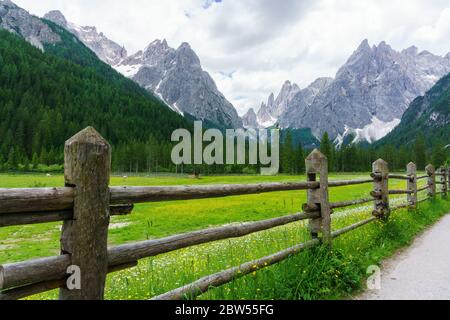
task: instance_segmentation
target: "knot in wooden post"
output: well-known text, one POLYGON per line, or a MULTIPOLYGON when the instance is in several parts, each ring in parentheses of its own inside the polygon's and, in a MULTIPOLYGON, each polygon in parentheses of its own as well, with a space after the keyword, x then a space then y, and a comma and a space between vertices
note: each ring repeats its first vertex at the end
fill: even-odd
POLYGON ((431 197, 435 197, 436 193, 436 182, 435 167, 431 164, 430 164, 425 168, 428 176, 428 196, 431 197))
POLYGON ((373 215, 381 219, 386 220, 388 219, 390 214, 389 193, 389 167, 387 162, 382 159, 379 159, 373 163, 373 174, 380 177, 379 179, 374 179, 374 189, 372 194, 376 197, 374 210, 373 215))
POLYGON ((409 204, 412 208, 416 208, 417 204, 418 197, 417 186, 417 168, 415 163, 411 162, 407 165, 407 176, 410 178, 407 183, 407 190, 411 192, 411 193, 407 195, 407 199, 409 204))
POLYGON ((64 221, 61 237, 61 248, 62 254, 70 254, 72 265, 78 267, 80 272, 80 288, 73 289, 66 286, 60 290, 60 298, 64 300, 101 300, 104 296, 104 289, 108 265, 107 244, 108 229, 110 213, 109 204, 109 186, 111 159, 111 148, 107 141, 92 127, 88 127, 67 141, 64 149, 65 181, 66 185, 75 188, 73 220, 64 221))
POLYGON ((320 218, 310 220, 309 228, 313 238, 318 238, 320 233, 322 236, 323 242, 327 243, 331 243, 331 211, 329 202, 328 179, 328 160, 326 156, 322 154, 319 150, 315 149, 305 160, 306 167, 307 181, 312 182, 317 181, 317 174, 320 174, 320 189, 308 189, 307 198, 307 206, 312 208, 314 207, 318 207, 321 214, 320 218))

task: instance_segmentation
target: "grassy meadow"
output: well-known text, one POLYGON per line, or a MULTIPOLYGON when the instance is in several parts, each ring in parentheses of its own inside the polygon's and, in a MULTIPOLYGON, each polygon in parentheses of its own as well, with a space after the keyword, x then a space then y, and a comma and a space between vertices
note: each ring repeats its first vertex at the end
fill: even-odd
MULTIPOLYGON (((397 210, 388 223, 377 222, 350 233, 335 241, 332 251, 317 249, 302 253, 279 264, 242 278, 202 295, 199 299, 330 299, 345 298, 353 292, 361 288, 367 267, 376 264, 399 248, 409 243, 415 235, 450 210, 450 202, 438 199, 424 203, 415 211, 397 210)), ((113 274, 108 277, 106 299, 147 299, 193 281, 201 277, 281 250, 309 239, 304 222, 300 222, 236 239, 225 240, 193 247, 142 260, 137 267, 113 274)), ((109 244, 114 245, 162 237, 175 234, 234 223, 261 220, 299 212, 302 204, 306 202, 306 191, 288 191, 256 195, 251 195, 214 199, 138 204, 130 216, 111 217, 109 244)), ((59 254, 59 241, 61 222, 40 225, 0 228, 0 264, 59 254)), ((127 186, 221 184, 305 181, 305 176, 212 176, 199 179, 171 176, 131 176, 127 178, 111 177, 111 186, 127 186)), ((63 175, 17 174, 0 174, 0 188, 54 187, 63 186, 63 175)), ((338 229, 370 216, 372 205, 368 205, 338 210, 333 217, 333 228, 338 229)), ((371 184, 330 189, 330 201, 341 201, 366 197, 372 188, 371 184)), ((330 180, 365 178, 369 173, 331 175, 330 180)), ((391 189, 405 189, 406 181, 391 180, 391 189)), ((58 297, 55 291, 32 297, 36 299, 52 299, 58 297)), ((404 201, 406 196, 391 197, 393 203, 404 201)))

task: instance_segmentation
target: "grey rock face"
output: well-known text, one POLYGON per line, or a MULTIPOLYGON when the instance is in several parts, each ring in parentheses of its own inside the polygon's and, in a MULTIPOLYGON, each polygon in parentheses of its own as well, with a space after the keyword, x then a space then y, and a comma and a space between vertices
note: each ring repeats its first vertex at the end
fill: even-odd
POLYGON ((31 15, 25 10, 20 8, 9 0, 0 1, 0 28, 4 29, 21 36, 29 42, 44 51, 44 44, 53 44, 62 41, 58 34, 54 33, 49 26, 36 17, 31 15))
POLYGON ((278 119, 287 109, 289 102, 300 89, 296 84, 292 84, 290 81, 286 81, 276 99, 275 98, 273 92, 269 97, 267 103, 263 103, 258 113, 258 122, 262 127, 266 127, 271 126, 276 123, 278 119))
POLYGON ((46 13, 43 18, 51 21, 59 25, 72 33, 89 48, 104 62, 113 66, 118 64, 127 57, 127 52, 123 46, 121 46, 108 38, 102 33, 98 33, 96 27, 84 26, 81 27, 67 21, 63 14, 59 11, 56 10, 46 13))
POLYGON ((292 119, 296 119, 300 115, 311 112, 312 113, 311 107, 315 102, 320 93, 327 89, 329 85, 333 82, 333 78, 327 78, 319 78, 306 88, 298 91, 288 100, 287 106, 283 114, 280 115, 279 121, 282 126, 286 124, 286 123, 290 123, 292 119))
POLYGON ((450 72, 450 58, 433 55, 427 51, 419 52, 414 46, 398 53, 383 41, 377 46, 370 47, 366 39, 337 73, 336 78, 322 89, 314 98, 313 102, 305 108, 301 99, 294 99, 287 112, 280 117, 280 122, 283 127, 301 128, 306 127, 311 128, 314 135, 319 138, 324 132, 328 132, 332 138, 341 139, 345 133, 365 128, 365 132, 380 131, 383 123, 392 124, 399 120, 412 101, 417 97, 422 95, 428 90, 442 77, 450 72))
POLYGON ((43 16, 43 18, 53 22, 62 27, 67 29, 68 23, 68 22, 63 14, 58 10, 53 10, 51 11, 50 11, 43 16))
POLYGON ((248 111, 242 118, 244 128, 258 128, 259 126, 257 116, 253 108, 250 108, 248 111))
POLYGON ((282 87, 276 99, 275 100, 273 94, 270 95, 267 103, 263 103, 257 115, 258 125, 262 127, 269 127, 279 122, 284 123, 289 117, 296 116, 310 106, 314 101, 317 95, 323 90, 332 82, 333 78, 319 78, 308 87, 304 89, 300 89, 297 84, 286 81, 282 87))
POLYGON ((219 91, 215 83, 208 73, 203 70, 199 59, 188 43, 184 43, 177 49, 170 48, 166 41, 154 40, 148 47, 124 60, 115 68, 138 83, 145 88, 153 92, 176 111, 189 114, 200 120, 207 120, 225 127, 239 128, 243 126, 242 122, 233 106, 219 91))

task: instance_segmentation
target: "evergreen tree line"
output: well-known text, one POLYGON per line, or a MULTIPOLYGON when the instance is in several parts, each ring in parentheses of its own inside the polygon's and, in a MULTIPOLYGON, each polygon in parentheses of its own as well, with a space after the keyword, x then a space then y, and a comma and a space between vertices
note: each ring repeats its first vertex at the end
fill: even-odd
MULTIPOLYGON (((413 161, 417 166, 417 170, 424 170, 427 165, 431 163, 437 168, 443 165, 450 165, 450 150, 445 150, 445 143, 438 141, 434 142, 431 148, 428 148, 423 135, 419 134, 410 148, 403 146, 397 148, 391 145, 387 145, 377 148, 369 145, 361 144, 354 144, 344 145, 337 149, 330 139, 328 133, 324 133, 320 143, 320 150, 328 159, 330 172, 366 172, 371 171, 373 162, 380 158, 388 162, 391 171, 405 171, 408 163, 413 161)), ((312 150, 303 148, 301 144, 295 146, 292 142, 292 135, 288 132, 282 145, 281 158, 281 172, 289 174, 304 173, 304 161, 307 156, 312 150)))
MULTIPOLYGON (((23 169, 35 169, 40 165, 62 164, 64 141, 87 126, 93 126, 111 143, 115 151, 115 165, 125 165, 118 162, 124 155, 131 157, 132 152, 140 154, 143 150, 155 155, 163 166, 167 166, 167 152, 161 151, 170 149, 167 139, 176 128, 192 128, 192 123, 170 110, 160 101, 131 81, 120 75, 99 60, 88 59, 89 65, 77 64, 51 53, 45 53, 27 43, 21 38, 6 31, 0 31, 0 169, 5 170, 23 169), (166 141, 166 143, 155 143, 155 141, 166 141), (92 65, 96 60, 98 65, 92 65)), ((89 58, 92 53, 87 50, 79 50, 79 61, 84 54, 89 58)))

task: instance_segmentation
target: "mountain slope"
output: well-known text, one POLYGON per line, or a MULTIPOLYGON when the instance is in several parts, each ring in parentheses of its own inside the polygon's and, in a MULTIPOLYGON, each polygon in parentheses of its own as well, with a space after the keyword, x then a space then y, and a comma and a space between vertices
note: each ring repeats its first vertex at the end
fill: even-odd
MULTIPOLYGON (((43 158, 45 162, 61 162, 61 149, 65 140, 78 131, 89 125, 96 127, 115 147, 122 145, 147 144, 150 140, 156 146, 146 149, 141 146, 139 151, 167 158, 168 152, 159 150, 160 145, 169 145, 172 131, 178 128, 191 128, 191 123, 169 109, 158 99, 132 81, 126 78, 104 63, 72 34, 53 23, 32 16, 8 1, 0 2, 1 27, 8 30, 0 30, 0 129, 0 163, 4 161, 24 163, 36 155, 43 158), (28 40, 34 47, 24 40, 28 40), (32 39, 30 35, 37 37, 32 39)), ((145 154, 141 157, 146 161, 149 154, 145 154)))
POLYGON ((184 43, 177 49, 170 48, 166 41, 154 40, 149 46, 124 60, 114 67, 120 72, 132 79, 148 90, 156 94, 174 110, 184 114, 189 114, 198 119, 212 122, 222 127, 233 128, 243 127, 242 122, 233 106, 218 89, 215 83, 209 74, 203 70, 199 59, 188 43, 184 43))
POLYGON ((29 42, 43 51, 43 44, 54 44, 60 42, 60 38, 58 34, 54 33, 42 20, 36 17, 32 16, 26 11, 20 8, 9 0, 0 1, 0 29, 4 29, 21 36, 29 42))
POLYGON ((67 21, 64 15, 59 10, 53 10, 44 15, 44 19, 51 21, 72 33, 97 55, 102 61, 110 65, 115 65, 119 63, 128 56, 126 49, 108 38, 102 33, 98 33, 96 27, 86 26, 78 26, 67 21))
POLYGON ((266 127, 271 126, 276 123, 278 119, 287 109, 289 104, 292 99, 300 90, 300 89, 296 84, 292 84, 290 81, 286 81, 282 87, 276 99, 275 98, 273 92, 269 97, 267 103, 263 102, 260 109, 258 113, 258 122, 261 126, 266 127))
POLYGON ((188 43, 184 43, 177 49, 170 48, 165 40, 155 40, 143 50, 129 56, 124 48, 109 39, 102 33, 98 33, 95 27, 81 27, 67 21, 63 14, 58 11, 51 11, 43 17, 59 25, 73 33, 101 59, 126 76, 132 79, 144 88, 158 96, 162 100, 173 110, 181 114, 190 115, 197 119, 212 123, 224 128, 242 128, 242 122, 233 106, 220 92, 211 76, 203 70, 199 59, 188 43))
POLYGON ((419 134, 423 134, 428 144, 432 146, 434 142, 442 142, 446 144, 450 144, 450 74, 443 78, 430 90, 423 96, 419 97, 412 102, 409 108, 405 113, 399 126, 394 129, 390 134, 375 145, 382 145, 391 144, 398 147, 411 145, 415 140, 419 134))
POLYGON ((386 130, 385 134, 396 125, 411 102, 417 97, 424 94, 430 88, 443 76, 450 72, 450 56, 442 57, 434 55, 426 51, 420 52, 414 46, 398 53, 383 41, 377 46, 370 47, 365 39, 342 68, 338 71, 334 80, 316 96, 313 103, 307 109, 295 102, 280 118, 280 125, 284 127, 299 128, 310 127, 316 137, 320 137, 324 132, 328 132, 331 138, 338 142, 343 140, 346 135, 353 134, 357 136, 355 141, 367 139, 371 142, 379 138, 380 127, 386 130))

